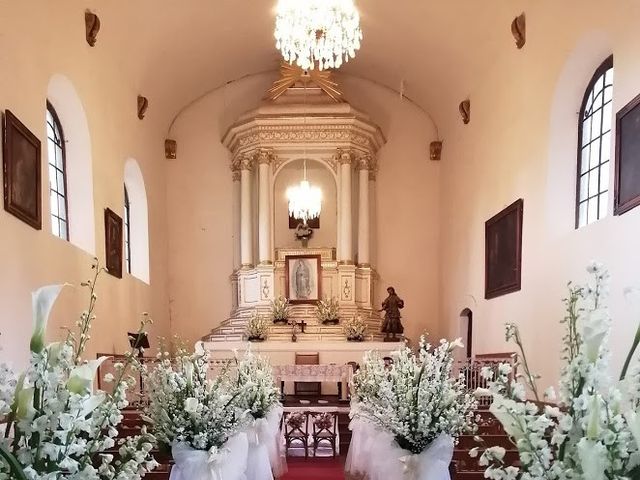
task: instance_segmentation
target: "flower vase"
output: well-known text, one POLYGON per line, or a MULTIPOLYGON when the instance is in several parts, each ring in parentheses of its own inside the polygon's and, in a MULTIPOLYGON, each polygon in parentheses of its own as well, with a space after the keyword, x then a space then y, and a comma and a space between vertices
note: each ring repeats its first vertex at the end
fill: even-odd
POLYGON ((261 342, 265 340, 265 337, 261 336, 250 336, 246 339, 250 342, 261 342))
POLYGON ((295 332, 292 334, 291 341, 293 342, 297 342, 297 336, 295 332))
POLYGON ((288 319, 286 318, 275 318, 274 317, 273 322, 275 325, 287 325, 288 323, 288 319))

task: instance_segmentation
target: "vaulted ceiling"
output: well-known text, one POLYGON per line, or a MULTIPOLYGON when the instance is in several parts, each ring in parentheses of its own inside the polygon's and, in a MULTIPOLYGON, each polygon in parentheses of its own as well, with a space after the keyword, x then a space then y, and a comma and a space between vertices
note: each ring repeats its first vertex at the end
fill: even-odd
MULTIPOLYGON (((182 107, 208 91, 244 76, 278 69, 280 59, 273 37, 275 0, 129 0, 125 2, 105 2, 95 6, 103 24, 102 41, 116 42, 117 51, 126 52, 124 61, 138 79, 140 88, 154 100, 154 108, 162 108, 168 124, 182 107)), ((362 16, 363 44, 356 58, 343 67, 342 72, 372 80, 399 91, 403 80, 405 94, 436 117, 444 109, 457 109, 457 104, 468 92, 468 83, 473 72, 490 62, 493 44, 497 41, 511 43, 509 26, 513 17, 521 12, 520 7, 504 0, 355 0, 362 16)))

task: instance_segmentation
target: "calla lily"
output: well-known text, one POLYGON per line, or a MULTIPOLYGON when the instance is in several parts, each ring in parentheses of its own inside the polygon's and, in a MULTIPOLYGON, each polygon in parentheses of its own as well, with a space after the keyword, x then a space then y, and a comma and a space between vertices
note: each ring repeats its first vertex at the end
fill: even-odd
POLYGON ((640 416, 637 412, 633 411, 629 411, 624 414, 624 416, 628 424, 629 429, 639 449, 640 447, 640 416))
POLYGON ((61 291, 64 285, 52 285, 43 287, 32 293, 32 305, 34 324, 34 328, 30 344, 30 348, 33 353, 40 353, 44 348, 44 339, 48 320, 51 310, 61 291))
POLYGON ((71 392, 79 395, 90 393, 93 389, 93 381, 100 365, 109 357, 103 356, 96 360, 90 361, 82 365, 75 367, 71 372, 67 384, 67 389, 71 392))
POLYGON ((598 395, 592 395, 589 410, 589 416, 586 434, 588 439, 593 440, 597 439, 599 435, 600 431, 600 412, 601 414, 600 405, 600 400, 598 395))
POLYGON ((34 410, 34 388, 23 388, 17 393, 16 418, 19 419, 24 419, 28 417, 33 414, 34 410))
POLYGON ((599 356, 601 346, 609 330, 608 313, 605 309, 599 309, 588 312, 586 317, 583 317, 581 322, 582 332, 581 332, 584 344, 585 354, 589 362, 595 363, 599 356))
POLYGON ((583 474, 582 478, 585 480, 605 480, 605 470, 607 462, 607 449, 600 443, 586 438, 582 438, 577 445, 577 451, 583 474))
POLYGON ((455 341, 450 342, 450 350, 452 350, 455 348, 464 348, 464 345, 461 337, 459 337, 454 340, 455 341))
POLYGON ((490 407, 490 412, 499 420, 507 434, 516 440, 517 440, 523 437, 523 433, 520 427, 515 422, 513 412, 517 409, 517 404, 515 401, 493 392, 493 401, 490 407))

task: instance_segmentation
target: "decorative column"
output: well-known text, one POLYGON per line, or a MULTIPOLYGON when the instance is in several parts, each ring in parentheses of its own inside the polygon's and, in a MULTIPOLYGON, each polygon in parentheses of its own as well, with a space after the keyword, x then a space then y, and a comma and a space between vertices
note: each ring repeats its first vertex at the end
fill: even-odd
POLYGON ((372 164, 371 155, 365 154, 358 159, 357 167, 359 172, 359 191, 358 214, 358 266, 362 268, 366 268, 371 266, 370 253, 370 220, 369 181, 370 169, 372 164))
POLYGON ((233 186, 232 193, 232 203, 233 255, 233 267, 234 271, 240 270, 241 264, 241 197, 241 187, 240 183, 241 177, 240 165, 238 159, 233 161, 231 166, 233 186))
POLYGON ((340 166, 340 213, 339 240, 340 244, 338 261, 342 264, 353 264, 352 209, 352 188, 351 167, 354 154, 350 151, 339 149, 337 155, 340 166))
POLYGON ((251 268, 254 266, 253 253, 253 230, 252 207, 252 194, 251 196, 252 173, 254 162, 252 157, 248 155, 243 155, 240 159, 240 166, 241 176, 240 180, 241 198, 240 207, 241 241, 241 268, 251 268))
POLYGON ((258 164, 259 186, 259 199, 258 226, 259 230, 258 234, 259 246, 259 261, 261 265, 271 265, 273 262, 273 255, 271 225, 271 210, 270 187, 270 167, 274 157, 272 151, 267 149, 260 149, 255 156, 258 164))

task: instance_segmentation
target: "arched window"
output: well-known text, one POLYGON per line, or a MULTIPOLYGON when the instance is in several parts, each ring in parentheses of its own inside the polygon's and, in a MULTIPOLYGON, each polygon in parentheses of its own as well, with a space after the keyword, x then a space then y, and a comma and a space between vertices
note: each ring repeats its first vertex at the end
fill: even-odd
POLYGON ((126 269, 127 273, 131 274, 131 254, 130 231, 131 207, 128 193, 126 185, 124 187, 124 247, 125 261, 126 269))
POLYGON ((125 220, 127 224, 125 231, 128 240, 127 251, 128 257, 127 265, 131 275, 147 283, 150 283, 149 268, 149 241, 147 196, 142 172, 136 160, 130 158, 125 162, 124 173, 124 182, 126 190, 125 207, 125 220))
POLYGON ((576 229, 605 217, 608 212, 609 188, 613 111, 613 56, 604 61, 594 74, 586 90, 580 111, 579 124, 578 159, 576 209, 576 229))
POLYGON ((68 199, 67 192, 67 178, 65 144, 62 128, 57 114, 51 103, 47 102, 47 112, 46 116, 47 130, 47 138, 49 173, 50 197, 51 225, 52 233, 62 239, 69 240, 68 199))

